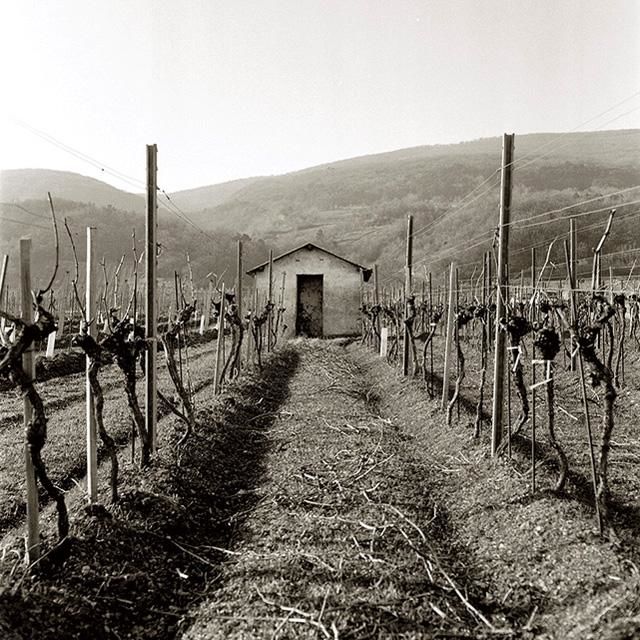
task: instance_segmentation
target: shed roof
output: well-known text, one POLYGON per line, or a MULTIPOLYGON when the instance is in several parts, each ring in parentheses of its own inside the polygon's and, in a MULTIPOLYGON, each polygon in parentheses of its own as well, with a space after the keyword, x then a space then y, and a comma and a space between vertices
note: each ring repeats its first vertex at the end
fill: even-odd
MULTIPOLYGON (((306 243, 273 258, 273 263, 292 254, 304 249, 311 250, 315 249, 349 264, 355 267, 363 272, 363 277, 365 282, 368 282, 372 272, 372 270, 352 261, 347 259, 319 246, 312 243, 306 243)), ((269 261, 265 261, 245 273, 249 275, 253 275, 268 266, 269 261)))

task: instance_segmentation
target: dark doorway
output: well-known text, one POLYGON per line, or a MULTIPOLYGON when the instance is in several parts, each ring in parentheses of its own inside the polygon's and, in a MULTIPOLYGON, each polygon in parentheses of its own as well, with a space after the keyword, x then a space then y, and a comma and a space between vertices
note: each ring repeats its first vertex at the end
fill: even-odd
POLYGON ((296 322, 296 335, 303 335, 309 337, 322 337, 323 333, 323 275, 297 275, 297 299, 296 322))

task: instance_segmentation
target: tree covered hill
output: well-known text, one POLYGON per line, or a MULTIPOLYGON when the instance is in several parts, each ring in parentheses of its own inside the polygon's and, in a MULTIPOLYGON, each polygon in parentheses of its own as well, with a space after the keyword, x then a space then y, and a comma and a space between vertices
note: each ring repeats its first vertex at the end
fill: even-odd
MULTIPOLYGON (((406 214, 413 214, 416 233, 414 253, 418 268, 441 272, 452 259, 471 272, 482 252, 489 249, 498 217, 501 138, 496 137, 449 145, 424 146, 339 161, 283 175, 246 179, 171 194, 172 201, 209 235, 203 235, 161 209, 160 235, 167 252, 160 266, 166 273, 184 262, 184 252, 190 249, 197 276, 231 267, 235 250, 233 239, 244 233, 247 242, 246 265, 265 259, 268 246, 280 251, 310 240, 364 264, 379 263, 382 275, 394 273, 403 263, 406 214)), ((512 220, 512 271, 516 273, 529 264, 529 246, 543 246, 568 228, 568 215, 602 208, 606 211, 578 218, 580 256, 588 258, 604 227, 608 205, 620 207, 605 252, 617 254, 611 263, 623 267, 632 263, 634 254, 620 252, 640 246, 636 212, 640 206, 624 204, 640 199, 640 189, 603 199, 603 195, 640 185, 640 129, 581 133, 516 135, 512 220), (537 219, 525 226, 517 221, 588 200, 593 201, 537 219)), ((132 220, 138 228, 138 237, 142 242, 144 198, 79 175, 33 170, 0 173, 1 201, 23 202, 29 198, 46 214, 46 190, 65 200, 77 229, 88 223, 115 229, 101 232, 109 244, 103 249, 113 260, 129 248, 132 220)), ((1 249, 8 250, 26 227, 2 222, 1 249)), ((1 206, 0 216, 35 221, 17 209, 1 206)), ((551 259, 562 265, 560 241, 551 259)))
MULTIPOLYGON (((64 224, 65 218, 74 237, 80 264, 80 287, 84 287, 84 262, 86 254, 86 226, 94 228, 94 259, 99 263, 104 262, 109 279, 113 284, 113 273, 123 254, 125 258, 120 275, 120 281, 131 280, 134 269, 133 237, 134 231, 138 258, 143 255, 145 240, 145 215, 138 211, 123 211, 109 205, 102 206, 59 199, 54 196, 59 235, 60 265, 54 289, 59 292, 66 286, 76 270, 72 249, 64 224)), ((269 247, 262 241, 255 241, 246 234, 227 231, 203 234, 180 220, 166 216, 158 226, 159 277, 172 283, 175 270, 183 277, 187 294, 189 290, 187 254, 188 252, 196 287, 205 287, 206 276, 212 272, 232 287, 235 275, 237 240, 243 240, 243 252, 247 264, 252 265, 262 261, 268 256, 269 247)), ((32 280, 34 288, 41 286, 50 278, 55 260, 55 245, 48 200, 27 200, 20 203, 24 209, 2 207, 0 215, 0 254, 9 254, 9 285, 14 288, 18 283, 19 237, 28 236, 32 238, 32 280), (6 222, 5 215, 17 220, 20 213, 29 224, 6 222)), ((104 278, 102 267, 98 266, 95 271, 99 287, 103 287, 104 278)), ((144 261, 138 267, 139 281, 144 280, 144 261)))
MULTIPOLYGON (((277 241, 289 246, 312 239, 364 263, 377 262, 385 273, 401 267, 407 213, 414 215, 416 229, 428 227, 441 218, 443 222, 416 236, 415 256, 430 268, 442 270, 451 258, 459 262, 475 261, 490 244, 467 248, 483 232, 490 235, 497 222, 499 197, 499 168, 501 160, 501 138, 492 138, 451 145, 419 147, 341 161, 259 181, 238 191, 225 202, 192 215, 205 228, 244 228, 270 242, 277 241), (470 203, 462 198, 476 187, 470 203), (495 177, 481 186, 492 173, 495 177)), ((640 130, 535 135, 516 136, 512 219, 516 220, 640 184, 640 130)), ((534 243, 542 243, 563 232, 568 223, 561 222, 513 231, 514 269, 521 269, 529 258, 517 250, 534 243)), ((607 250, 622 250, 639 237, 630 221, 616 223, 607 250)), ((640 198, 640 190, 571 210, 577 212, 640 198)), ((579 242, 583 255, 590 251, 600 230, 596 228, 580 233, 579 242)), ((585 218, 584 225, 602 220, 606 213, 585 218)), ((569 212, 547 218, 565 220, 569 212)))

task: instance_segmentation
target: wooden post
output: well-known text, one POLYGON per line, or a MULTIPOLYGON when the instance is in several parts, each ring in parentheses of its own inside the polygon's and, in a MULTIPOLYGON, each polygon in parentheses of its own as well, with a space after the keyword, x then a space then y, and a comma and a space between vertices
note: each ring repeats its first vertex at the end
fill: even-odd
MULTIPOLYGON (((460 331, 457 320, 455 317, 455 313, 459 311, 460 307, 460 300, 459 296, 460 292, 459 275, 459 271, 457 267, 455 269, 455 299, 454 322, 453 334, 456 356, 456 382, 460 374, 460 367, 459 346, 461 338, 460 331)), ((460 413, 460 395, 458 394, 456 405, 457 418, 459 421, 460 413)))
POLYGON ((406 322, 408 315, 408 307, 407 303, 412 291, 412 257, 413 235, 413 216, 408 214, 407 219, 406 252, 405 265, 404 298, 404 310, 403 347, 402 370, 404 376, 408 375, 411 357, 410 344, 409 329, 406 322))
POLYGON ((60 307, 58 315, 58 328, 56 334, 59 340, 63 335, 65 326, 66 318, 66 312, 68 296, 69 292, 69 273, 67 270, 65 280, 65 284, 61 301, 60 302, 60 307))
MULTIPOLYGON (((8 304, 9 298, 5 290, 6 275, 7 271, 9 257, 6 253, 3 257, 2 267, 0 271, 0 310, 5 306, 5 298, 8 304)), ((0 322, 0 332, 4 333, 5 327, 5 319, 1 317, 0 322)), ((10 312, 12 312, 8 309, 4 309, 10 312)))
POLYGON ((237 262, 236 269, 237 273, 236 296, 236 304, 238 312, 238 316, 242 319, 242 275, 243 253, 243 248, 242 241, 238 239, 237 246, 237 262))
MULTIPOLYGON (((94 396, 89 377, 90 358, 86 355, 85 373, 86 421, 87 492, 89 503, 97 502, 97 433, 94 409, 94 396)), ((97 335, 96 301, 95 290, 95 262, 93 258, 93 231, 92 227, 86 227, 86 275, 85 298, 86 317, 89 322, 88 333, 95 339, 97 335)))
MULTIPOLYGON (((536 379, 536 366, 534 363, 536 359, 535 348, 532 343, 532 361, 531 378, 532 382, 531 417, 531 484, 532 494, 535 494, 536 488, 536 399, 537 388, 535 387, 536 379)), ((536 284, 536 252, 535 247, 531 247, 531 281, 532 295, 535 290, 536 284)))
MULTIPOLYGON (((584 420, 589 450, 589 456, 592 480, 592 485, 594 493, 594 503, 596 514, 597 523, 600 535, 603 533, 603 526, 602 515, 599 508, 598 491, 598 482, 595 458, 593 448, 593 439, 591 429, 590 415, 585 380, 583 357, 581 349, 577 349, 577 365, 580 383, 584 415, 584 420)), ((569 253, 566 240, 564 244, 566 265, 570 284, 571 295, 570 299, 574 312, 574 317, 578 317, 574 275, 571 271, 569 253)), ((573 327, 573 331, 577 332, 577 322, 573 327)))
MULTIPOLYGON (((577 239, 575 218, 571 217, 570 220, 569 256, 569 258, 571 273, 569 276, 570 300, 573 293, 571 290, 571 283, 573 280, 574 286, 577 281, 577 239)), ((573 326, 575 326, 576 319, 574 316, 574 310, 573 305, 570 305, 570 319, 573 326)), ((576 356, 572 355, 570 363, 570 370, 574 371, 576 367, 576 356)))
MULTIPOLYGON (((486 253, 487 279, 487 292, 491 293, 493 280, 492 271, 492 254, 490 251, 486 253)), ((492 314, 488 312, 487 315, 487 339, 489 348, 493 343, 493 319, 492 314)), ((491 296, 489 295, 487 302, 487 306, 490 307, 491 296)))
MULTIPOLYGON (((433 366, 434 359, 433 344, 433 339, 429 343, 430 359, 430 363, 428 387, 430 397, 433 397, 434 393, 433 366)), ((429 271, 428 278, 428 309, 429 326, 430 328, 433 321, 433 303, 432 280, 432 273, 429 271)), ((427 365, 423 362, 423 366, 427 365)))
MULTIPOLYGON (((29 444, 25 441, 24 447, 26 490, 27 534, 26 548, 27 554, 27 563, 32 564, 40 557, 39 512, 39 504, 35 473, 31 457, 29 444)), ((33 303, 31 289, 31 238, 21 238, 20 243, 20 275, 22 320, 29 325, 33 322, 33 303)), ((22 355, 22 362, 23 370, 31 379, 35 378, 35 362, 33 352, 33 345, 22 355)), ((25 395, 24 400, 24 425, 25 431, 32 418, 33 407, 25 395)))
MULTIPOLYGON (((612 306, 613 304, 614 293, 613 274, 613 268, 611 264, 609 264, 609 302, 612 306)), ((613 349, 613 344, 612 347, 613 349)))
POLYGON ((213 296, 213 281, 209 279, 209 284, 204 299, 204 307, 202 317, 201 325, 201 329, 200 333, 202 334, 208 329, 210 322, 211 303, 213 296))
MULTIPOLYGON (((242 282, 243 248, 242 241, 238 240, 237 245, 236 268, 237 273, 236 296, 236 303, 238 316, 241 326, 243 323, 242 300, 242 282)), ((238 360, 238 374, 241 370, 243 365, 243 360, 240 353, 238 360)), ((249 340, 247 335, 247 343, 249 340)))
MULTIPOLYGON (((373 268, 373 276, 374 298, 373 302, 375 306, 380 304, 379 280, 378 275, 378 265, 374 263, 373 268)), ((380 313, 376 317, 375 324, 376 340, 375 349, 379 352, 381 347, 380 343, 381 339, 380 334, 380 313)))
MULTIPOLYGON (((256 317, 259 313, 258 311, 259 307, 259 292, 254 282, 254 314, 256 317)), ((253 332, 250 328, 250 333, 252 337, 253 352, 252 353, 252 364, 255 365, 257 361, 257 341, 253 336, 253 332)), ((261 331, 261 328, 258 328, 258 331, 261 331)))
POLYGON ((4 307, 3 306, 5 295, 5 283, 9 257, 6 253, 3 257, 2 266, 0 270, 0 308, 4 307))
POLYGON ((147 341, 147 349, 145 357, 145 422, 151 445, 151 453, 155 452, 157 444, 157 370, 157 304, 156 299, 157 277, 157 179, 157 145, 147 145, 147 199, 146 222, 146 249, 145 253, 146 273, 145 333, 147 341))
POLYGON ((451 262, 449 274, 449 289, 448 306, 446 326, 445 349, 442 396, 441 409, 446 410, 449 400, 449 380, 451 353, 453 340, 454 326, 455 274, 455 265, 451 262))
POLYGON ((214 395, 218 395, 220 391, 221 380, 220 377, 224 365, 223 361, 223 349, 225 322, 224 318, 225 314, 225 286, 222 282, 221 289, 221 297, 218 324, 218 329, 216 347, 216 355, 214 373, 214 395))
POLYGON ((503 138, 499 234, 498 261, 496 292, 496 324, 495 328, 492 426, 491 452, 494 457, 502 439, 503 417, 504 378, 506 359, 506 335, 500 328, 500 319, 504 317, 507 311, 508 282, 507 269, 508 264, 509 232, 511 197, 511 181, 513 157, 514 134, 504 134, 503 138))
MULTIPOLYGON (((269 252, 268 279, 268 284, 267 303, 273 303, 273 252, 271 249, 269 252)), ((270 310, 268 314, 267 325, 267 351, 271 353, 273 346, 272 336, 273 318, 272 310, 270 310)))

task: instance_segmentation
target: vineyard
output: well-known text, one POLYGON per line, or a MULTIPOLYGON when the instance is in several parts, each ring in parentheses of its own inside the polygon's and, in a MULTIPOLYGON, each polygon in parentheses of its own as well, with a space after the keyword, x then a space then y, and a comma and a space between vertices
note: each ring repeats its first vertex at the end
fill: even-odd
MULTIPOLYGON (((27 237, 3 260, 0 282, 1 563, 0 628, 3 638, 244 638, 249 637, 402 638, 625 638, 640 635, 639 549, 640 445, 635 430, 640 384, 640 282, 620 253, 607 254, 607 245, 633 200, 623 200, 630 188, 511 221, 513 136, 505 135, 499 181, 501 193, 498 223, 479 261, 465 262, 449 247, 445 272, 432 272, 413 257, 413 241, 436 223, 415 230, 408 215, 404 269, 360 280, 360 335, 330 340, 284 337, 285 281, 270 253, 266 290, 246 289, 242 242, 236 243, 235 272, 195 276, 189 256, 171 278, 157 277, 163 254, 157 235, 156 148, 148 147, 147 227, 143 243, 133 231, 130 246, 115 265, 98 260, 100 231, 87 226, 81 253, 79 230, 57 216, 55 194, 48 194, 55 259, 50 273, 31 278, 31 254, 40 250, 27 237), (567 226, 550 241, 527 247, 531 266, 514 273, 508 235, 538 221, 567 226), (578 253, 581 216, 597 214, 596 242, 589 256, 578 253), (60 275, 60 253, 72 256, 72 269, 60 275)), ((464 197, 458 211, 495 186, 493 174, 464 197)), ((475 240, 457 248, 464 256, 475 240)))

